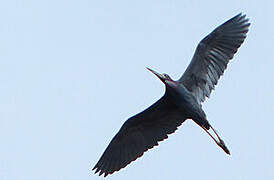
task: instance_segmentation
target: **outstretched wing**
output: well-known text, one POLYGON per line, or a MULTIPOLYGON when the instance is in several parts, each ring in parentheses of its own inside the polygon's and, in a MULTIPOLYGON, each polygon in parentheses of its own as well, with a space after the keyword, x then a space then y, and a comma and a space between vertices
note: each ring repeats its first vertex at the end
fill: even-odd
POLYGON ((239 14, 229 20, 218 27, 201 41, 196 49, 195 53, 191 62, 186 71, 178 81, 182 83, 197 99, 197 101, 201 103, 205 100, 205 97, 209 97, 212 90, 217 83, 220 77, 224 72, 230 59, 232 59, 234 55, 245 39, 250 25, 245 15, 239 14))
POLYGON ((119 170, 127 165, 131 162, 142 156, 144 152, 158 145, 158 141, 159 142, 169 137, 167 135, 172 133, 184 122, 186 118, 182 115, 174 105, 170 103, 166 95, 159 100, 147 109, 140 113, 128 119, 123 125, 119 131, 114 137, 106 149, 98 162, 93 169, 94 170, 96 169, 95 173, 99 172, 99 175, 105 174, 103 175, 105 176, 119 170))

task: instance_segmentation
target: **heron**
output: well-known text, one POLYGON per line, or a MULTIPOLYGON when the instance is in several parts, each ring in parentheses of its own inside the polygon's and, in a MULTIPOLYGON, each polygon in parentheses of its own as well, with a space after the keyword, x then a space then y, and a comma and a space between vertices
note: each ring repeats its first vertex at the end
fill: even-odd
POLYGON ((159 142, 167 139, 170 134, 174 133, 183 122, 188 119, 192 120, 204 130, 225 153, 229 155, 230 152, 224 142, 209 122, 202 108, 202 104, 209 96, 227 67, 227 65, 244 41, 250 26, 249 20, 244 14, 239 13, 216 28, 209 34, 201 40, 196 48, 194 55, 189 65, 184 73, 177 81, 173 80, 170 76, 165 73, 161 74, 149 68, 146 68, 159 78, 165 86, 165 93, 159 100, 143 111, 126 120, 118 132, 113 138, 92 170, 95 170, 95 174, 99 172, 99 177, 104 173, 104 177, 117 171, 126 166, 133 161, 140 157, 148 150, 158 145, 159 142), (212 136, 211 132, 215 133, 212 136))

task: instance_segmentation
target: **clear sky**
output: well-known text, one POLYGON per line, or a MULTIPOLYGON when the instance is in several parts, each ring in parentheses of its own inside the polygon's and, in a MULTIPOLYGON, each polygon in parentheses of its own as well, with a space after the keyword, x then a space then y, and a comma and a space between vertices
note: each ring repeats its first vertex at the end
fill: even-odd
POLYGON ((204 131, 190 120, 186 121, 177 132, 139 159, 120 171, 107 178, 112 180, 191 179, 200 180, 204 179, 243 180, 274 179, 274 167, 273 115, 274 107, 274 48, 274 1, 237 0, 223 1, 170 0, 134 1, 119 0, 113 1, 99 0, 49 0, 45 1, 25 0, 0 1, 0 180, 87 180, 104 179, 93 174, 91 170, 112 138, 127 118, 146 108, 162 96, 164 92, 164 86, 157 78, 144 68, 148 66, 158 71, 170 74, 174 79, 178 79, 187 67, 199 41, 216 27, 240 12, 246 13, 252 23, 246 40, 231 63, 212 94, 203 106, 209 120, 223 138, 233 155, 228 156, 219 148, 214 143, 204 131))

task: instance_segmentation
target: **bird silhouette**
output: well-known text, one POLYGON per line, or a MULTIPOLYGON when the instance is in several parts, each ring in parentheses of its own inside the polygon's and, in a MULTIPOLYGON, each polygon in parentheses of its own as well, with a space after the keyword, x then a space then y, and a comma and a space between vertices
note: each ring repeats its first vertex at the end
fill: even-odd
POLYGON ((158 142, 168 138, 168 135, 175 132, 180 125, 187 119, 191 119, 205 131, 225 153, 230 154, 230 153, 224 142, 210 124, 202 107, 201 103, 205 101, 206 97, 209 98, 211 92, 226 68, 228 63, 233 57, 245 39, 250 25, 246 16, 240 13, 219 26, 203 39, 199 43, 192 59, 184 74, 176 81, 172 80, 168 74, 161 74, 149 68, 146 68, 157 76, 165 85, 165 94, 155 103, 145 110, 128 119, 122 126, 117 134, 113 138, 97 163, 93 169, 97 174, 106 176, 125 167, 131 162, 142 156, 144 152, 158 145, 158 142), (217 137, 217 139, 208 131, 211 129, 217 137))

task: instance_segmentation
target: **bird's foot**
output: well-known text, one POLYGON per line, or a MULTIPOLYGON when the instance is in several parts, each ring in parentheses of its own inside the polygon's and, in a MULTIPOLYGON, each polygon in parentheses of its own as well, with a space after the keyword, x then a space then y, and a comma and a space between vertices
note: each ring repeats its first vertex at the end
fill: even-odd
POLYGON ((226 146, 223 140, 222 139, 218 139, 221 141, 217 144, 229 155, 230 155, 230 152, 226 146))

